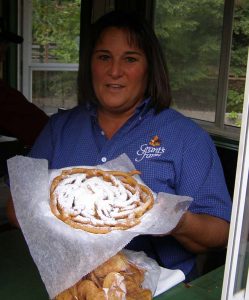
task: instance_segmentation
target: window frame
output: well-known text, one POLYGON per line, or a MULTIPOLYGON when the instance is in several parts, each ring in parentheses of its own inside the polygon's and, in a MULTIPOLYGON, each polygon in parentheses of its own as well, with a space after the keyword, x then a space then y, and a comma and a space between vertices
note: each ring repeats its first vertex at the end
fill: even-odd
POLYGON ((36 63, 32 62, 32 0, 27 0, 23 2, 23 15, 25 15, 25 19, 23 16, 23 35, 24 39, 23 46, 23 52, 22 59, 23 63, 22 80, 22 91, 26 98, 32 103, 32 75, 33 71, 69 71, 67 72, 73 71, 78 72, 78 68, 79 64, 65 63, 36 63))
POLYGON ((233 23, 235 4, 235 0, 228 1, 224 0, 223 27, 222 37, 221 44, 220 65, 218 81, 218 87, 216 107, 215 116, 215 121, 214 123, 198 120, 194 120, 213 136, 219 139, 226 138, 231 141, 231 145, 234 141, 239 142, 241 128, 225 124, 225 119, 227 99, 228 95, 229 75, 233 34, 233 23))
POLYGON ((246 198, 249 187, 249 47, 248 50, 248 56, 247 65, 246 82, 244 99, 242 123, 240 137, 238 157, 233 203, 232 213, 230 227, 229 237, 223 282, 222 295, 221 300, 245 300, 249 298, 249 270, 248 268, 246 287, 238 292, 234 293, 235 284, 240 252, 240 244, 243 226, 243 221, 245 206, 245 204, 249 199, 246 198))

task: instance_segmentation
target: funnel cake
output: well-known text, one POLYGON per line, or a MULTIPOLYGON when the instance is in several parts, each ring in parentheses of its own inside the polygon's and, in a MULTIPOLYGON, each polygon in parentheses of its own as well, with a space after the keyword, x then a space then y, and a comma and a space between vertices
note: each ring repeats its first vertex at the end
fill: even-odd
POLYGON ((107 233, 113 230, 124 230, 132 227, 140 223, 140 219, 153 205, 154 201, 153 196, 149 188, 143 185, 139 184, 133 175, 140 173, 135 170, 129 173, 117 171, 106 171, 98 169, 78 168, 72 168, 64 171, 52 181, 50 189, 50 206, 53 214, 62 221, 74 228, 81 229, 92 233, 101 234, 107 233))

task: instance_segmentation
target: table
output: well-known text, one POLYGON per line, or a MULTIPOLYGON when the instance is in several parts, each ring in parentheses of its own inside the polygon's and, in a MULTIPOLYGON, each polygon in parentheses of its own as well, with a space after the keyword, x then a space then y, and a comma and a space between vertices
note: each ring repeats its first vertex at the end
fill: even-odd
MULTIPOLYGON (((44 285, 40 277, 37 267, 33 261, 23 236, 20 230, 16 229, 14 230, 10 230, 0 233, 0 299, 9 300, 48 300, 49 298, 44 285)), ((183 300, 219 300, 221 297, 222 279, 223 279, 224 268, 223 266, 195 280, 188 285, 187 286, 183 283, 178 284, 177 286, 156 297, 155 300, 183 300)))
POLYGON ((153 299, 158 300, 183 300, 181 299, 188 300, 220 300, 221 298, 222 287, 224 271, 224 265, 196 279, 188 284, 181 283, 155 298, 153 299))

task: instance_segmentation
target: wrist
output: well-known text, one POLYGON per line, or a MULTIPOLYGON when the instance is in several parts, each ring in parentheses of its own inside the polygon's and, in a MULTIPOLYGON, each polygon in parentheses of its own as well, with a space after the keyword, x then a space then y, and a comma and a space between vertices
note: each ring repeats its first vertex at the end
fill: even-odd
POLYGON ((184 225, 186 222, 186 220, 188 216, 188 214, 190 214, 189 212, 185 212, 180 219, 175 228, 171 231, 171 235, 175 237, 182 233, 184 229, 184 225))

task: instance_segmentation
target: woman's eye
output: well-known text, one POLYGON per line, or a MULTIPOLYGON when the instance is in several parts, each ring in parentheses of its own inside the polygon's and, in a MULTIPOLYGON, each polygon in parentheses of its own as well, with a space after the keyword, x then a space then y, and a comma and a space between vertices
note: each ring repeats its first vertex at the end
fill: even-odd
POLYGON ((132 57, 126 57, 126 61, 130 63, 136 62, 138 60, 136 58, 132 57))
POLYGON ((111 57, 108 55, 100 55, 99 54, 98 59, 105 61, 106 61, 111 57))

